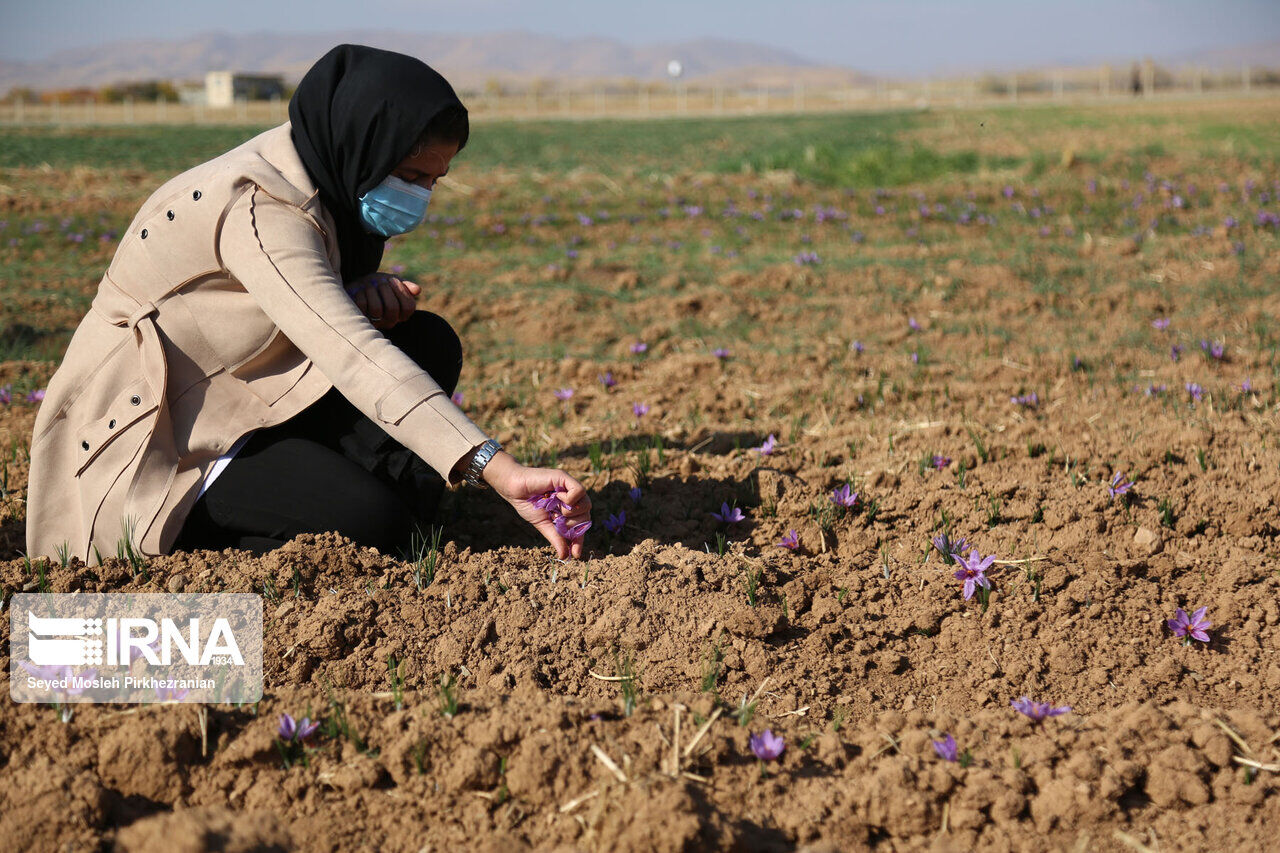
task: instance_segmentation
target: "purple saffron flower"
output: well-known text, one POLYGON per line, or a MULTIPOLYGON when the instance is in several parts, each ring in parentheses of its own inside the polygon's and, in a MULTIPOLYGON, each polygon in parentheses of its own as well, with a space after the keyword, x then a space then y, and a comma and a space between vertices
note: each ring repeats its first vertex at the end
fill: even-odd
POLYGON ((722 506, 720 512, 711 512, 712 517, 723 523, 736 523, 745 520, 745 516, 741 509, 735 506, 731 507, 727 502, 722 502, 722 506))
POLYGON ((647 404, 636 402, 632 406, 633 413, 637 419, 641 418, 649 412, 650 408, 647 404))
POLYGON ((1186 644, 1190 644, 1192 639, 1207 643, 1211 641, 1206 629, 1212 627, 1212 623, 1204 618, 1208 607, 1200 607, 1189 617, 1181 607, 1177 609, 1174 617, 1167 620, 1167 624, 1174 636, 1183 638, 1186 644))
POLYGON ((535 507, 541 509, 547 512, 551 515, 559 515, 564 510, 565 506, 556 496, 554 491, 549 491, 545 493, 531 498, 528 501, 535 507))
POLYGON ((921 326, 918 322, 914 316, 909 317, 908 324, 910 330, 916 332, 921 331, 921 326))
POLYGON ((600 376, 600 382, 606 389, 610 389, 615 386, 617 382, 611 371, 606 371, 606 373, 600 376))
POLYGON ((58 665, 36 665, 20 659, 17 664, 35 678, 46 681, 61 680, 70 674, 70 667, 58 665))
POLYGON ((283 741, 300 742, 311 736, 319 727, 319 722, 312 722, 309 718, 305 717, 296 722, 288 713, 281 713, 279 720, 278 735, 283 741))
POLYGON ((946 563, 959 563, 962 553, 967 546, 966 537, 960 537, 954 541, 950 540, 946 532, 941 532, 930 541, 942 556, 946 563))
POLYGON ((837 505, 847 509, 853 508, 857 502, 858 494, 852 491, 848 483, 834 490, 829 499, 837 505))
POLYGON ((626 521, 626 513, 624 508, 616 514, 612 515, 604 522, 604 526, 607 531, 612 534, 616 534, 620 532, 626 521))
POLYGON ((560 388, 553 392, 556 399, 563 401, 567 401, 574 396, 574 390, 571 388, 560 388))
POLYGON ((958 762, 958 748, 953 736, 949 734, 945 734, 943 740, 933 740, 932 744, 935 751, 939 757, 948 762, 958 762))
POLYGON ((1187 382, 1185 385, 1185 389, 1194 401, 1200 401, 1204 395, 1204 391, 1203 387, 1196 383, 1192 382, 1187 382))
POLYGON ((1178 362, 1181 354, 1183 351, 1183 347, 1176 344, 1171 346, 1170 353, 1171 361, 1178 362))
POLYGON ((640 486, 636 486, 629 490, 629 497, 634 504, 638 505, 641 501, 642 493, 640 486))
POLYGON ((6 385, 0 388, 0 404, 7 405, 11 403, 11 385, 6 385))
POLYGON ((957 563, 960 567, 954 574, 955 579, 964 581, 963 592, 964 600, 972 599, 978 585, 989 590, 992 585, 985 575, 986 570, 992 565, 995 559, 994 554, 982 559, 976 548, 971 550, 967 559, 953 554, 957 559, 957 563))
POLYGON ((934 454, 931 458, 931 465, 937 470, 945 469, 951 462, 950 458, 943 455, 934 454))
POLYGON ((451 400, 454 404, 458 406, 462 406, 464 401, 464 394, 460 391, 456 391, 451 395, 451 400))
POLYGON ((1040 722, 1049 717, 1055 717, 1071 712, 1070 706, 1053 707, 1049 702, 1035 702, 1025 695, 1019 699, 1010 702, 1013 708, 1036 722, 1040 722))
POLYGON ((1169 318, 1157 318, 1150 323, 1152 327, 1157 330, 1165 330, 1169 328, 1171 322, 1169 318))
POLYGON ((1034 391, 1024 395, 1016 396, 1011 397, 1011 404, 1018 405, 1029 408, 1038 406, 1039 401, 1038 394, 1034 391))
POLYGON ((758 447, 750 448, 755 451, 767 456, 772 454, 776 449, 777 441, 775 435, 771 433, 758 447))
POLYGON ((731 352, 726 348, 721 347, 713 350, 712 355, 716 358, 722 360, 730 358, 731 352))
POLYGON ((799 550, 800 544, 798 533, 795 529, 790 529, 787 535, 786 534, 776 546, 793 551, 799 550))
POLYGON ((564 516, 558 514, 553 520, 553 524, 558 533, 567 540, 571 542, 576 541, 582 538, 592 525, 591 521, 584 521, 572 526, 568 523, 564 516))
POLYGON ((1240 388, 1243 393, 1250 393, 1254 390, 1250 380, 1251 379, 1247 378, 1241 383, 1240 388))
POLYGON ((1124 482, 1122 472, 1116 472, 1113 476, 1108 487, 1108 491, 1112 499, 1127 494, 1134 484, 1134 482, 1124 482))
POLYGON ((45 389, 36 389, 27 393, 26 400, 29 403, 36 403, 42 401, 45 397, 45 389))
POLYGON ((630 347, 630 352, 634 354, 642 354, 646 352, 648 348, 647 342, 635 342, 630 347))
POLYGON ((783 737, 774 735, 769 728, 760 734, 749 737, 749 744, 750 748, 757 758, 762 761, 774 761, 785 751, 785 742, 783 737))

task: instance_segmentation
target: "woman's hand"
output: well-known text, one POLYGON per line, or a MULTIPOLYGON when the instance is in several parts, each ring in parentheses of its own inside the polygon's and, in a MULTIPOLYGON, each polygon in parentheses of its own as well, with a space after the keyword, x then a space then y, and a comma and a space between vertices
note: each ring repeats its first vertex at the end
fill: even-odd
POLYGON ((506 451, 499 451, 485 466, 482 476, 491 487, 514 507, 519 515, 541 533, 554 548, 559 559, 582 557, 583 539, 569 542, 557 530, 547 511, 532 504, 531 499, 552 492, 566 506, 563 515, 569 526, 590 520, 591 502, 583 485, 562 470, 525 467, 506 451))
POLYGON ((385 331, 408 319, 416 309, 416 298, 421 292, 421 287, 415 283, 384 273, 372 273, 353 282, 345 288, 361 312, 367 316, 376 328, 385 331))

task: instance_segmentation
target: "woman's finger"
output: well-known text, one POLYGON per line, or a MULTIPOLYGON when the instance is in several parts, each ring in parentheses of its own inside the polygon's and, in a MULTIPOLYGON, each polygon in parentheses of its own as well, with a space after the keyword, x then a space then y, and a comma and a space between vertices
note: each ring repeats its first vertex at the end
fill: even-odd
POLYGON ((398 302, 400 318, 401 321, 407 320, 412 315, 416 308, 416 301, 415 297, 407 288, 408 283, 397 279, 393 279, 392 289, 394 296, 398 302))
POLYGON ((366 313, 370 320, 376 324, 384 321, 386 307, 383 302, 380 285, 367 288, 365 292, 367 295, 368 309, 366 313))
POLYGON ((568 557, 570 553, 569 543, 561 536, 550 519, 535 523, 534 526, 554 548, 559 559, 564 559, 568 557))

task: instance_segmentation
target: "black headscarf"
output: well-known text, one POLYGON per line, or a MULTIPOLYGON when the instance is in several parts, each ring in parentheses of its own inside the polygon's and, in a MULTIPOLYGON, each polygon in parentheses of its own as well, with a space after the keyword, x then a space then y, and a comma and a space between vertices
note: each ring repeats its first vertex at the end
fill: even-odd
POLYGON ((350 44, 336 46, 314 64, 300 82, 289 104, 292 140, 307 170, 319 190, 321 200, 337 224, 344 284, 378 269, 386 238, 366 232, 359 217, 357 198, 382 181, 410 152, 432 119, 447 106, 463 106, 448 81, 418 59, 393 52, 350 44))

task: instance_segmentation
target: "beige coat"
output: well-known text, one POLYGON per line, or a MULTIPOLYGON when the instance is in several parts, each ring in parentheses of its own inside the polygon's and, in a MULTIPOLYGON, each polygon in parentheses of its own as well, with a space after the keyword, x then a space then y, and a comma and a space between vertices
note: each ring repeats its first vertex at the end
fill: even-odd
POLYGON ((48 389, 34 426, 28 494, 27 541, 29 555, 113 556, 128 529, 135 546, 148 555, 168 552, 196 498, 206 470, 242 435, 290 419, 334 386, 361 411, 443 475, 487 437, 449 399, 429 375, 370 324, 343 289, 334 226, 291 141, 287 123, 169 181, 149 198, 127 232, 48 389))

